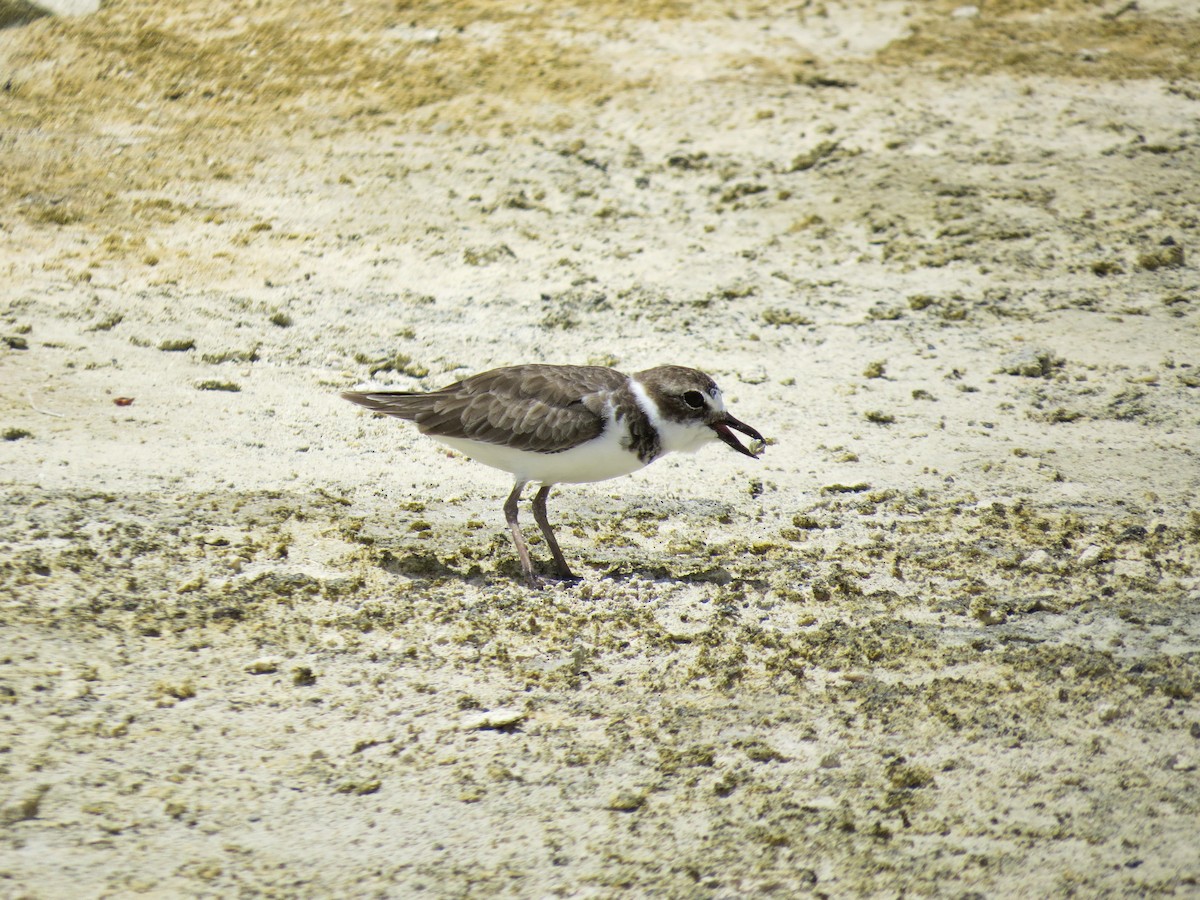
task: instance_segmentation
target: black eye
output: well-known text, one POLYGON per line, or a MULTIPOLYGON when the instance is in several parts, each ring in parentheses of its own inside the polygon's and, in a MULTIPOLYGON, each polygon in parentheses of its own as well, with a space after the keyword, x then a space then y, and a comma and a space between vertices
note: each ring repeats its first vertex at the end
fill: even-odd
POLYGON ((704 407, 705 403, 703 393, 693 390, 685 392, 682 396, 684 402, 690 409, 699 409, 704 407))

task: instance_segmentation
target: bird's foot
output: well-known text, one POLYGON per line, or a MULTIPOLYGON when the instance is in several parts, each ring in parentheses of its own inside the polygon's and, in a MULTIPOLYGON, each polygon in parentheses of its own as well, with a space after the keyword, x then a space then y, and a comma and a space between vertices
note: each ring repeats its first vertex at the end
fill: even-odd
POLYGON ((583 578, 568 571, 547 575, 527 574, 525 580, 529 587, 537 590, 556 585, 572 586, 582 582, 583 578))

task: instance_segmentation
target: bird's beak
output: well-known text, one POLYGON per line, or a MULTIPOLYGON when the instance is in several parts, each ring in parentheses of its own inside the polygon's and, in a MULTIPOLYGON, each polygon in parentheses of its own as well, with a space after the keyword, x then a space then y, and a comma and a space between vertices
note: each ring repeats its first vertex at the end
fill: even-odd
POLYGON ((733 433, 734 429, 750 437, 756 442, 765 443, 763 436, 755 429, 730 415, 726 414, 723 420, 711 423, 710 426, 722 441, 738 452, 753 458, 758 458, 758 453, 752 451, 741 443, 733 433))

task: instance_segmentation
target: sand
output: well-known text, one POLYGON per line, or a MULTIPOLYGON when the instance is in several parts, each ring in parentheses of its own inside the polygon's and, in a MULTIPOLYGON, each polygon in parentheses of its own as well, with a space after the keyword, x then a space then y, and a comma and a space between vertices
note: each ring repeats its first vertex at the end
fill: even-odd
MULTIPOLYGON (((146 896, 1181 896, 1200 892, 1200 458, 1200 52, 1200 17, 1191 3, 676 3, 259 3, 123 0, 85 17, 9 21, 0 42, 0 894, 15 897, 146 896), (608 483, 557 488, 549 508, 579 586, 524 587, 500 510, 509 479, 337 398, 361 384, 423 391, 489 367, 522 362, 600 363, 631 371, 667 362, 701 367, 718 379, 733 412, 772 439, 757 463, 716 444, 608 483)), ((526 533, 539 566, 548 556, 525 507, 526 533)))

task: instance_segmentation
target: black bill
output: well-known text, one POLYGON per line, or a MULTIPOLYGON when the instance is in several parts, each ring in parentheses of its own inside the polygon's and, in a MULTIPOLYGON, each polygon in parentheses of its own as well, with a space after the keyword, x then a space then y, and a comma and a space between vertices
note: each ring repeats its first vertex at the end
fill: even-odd
POLYGON ((758 458, 758 453, 744 446, 733 433, 734 429, 748 436, 761 445, 766 441, 758 431, 730 415, 726 414, 725 420, 710 424, 710 426, 722 441, 737 451, 753 458, 758 458))

